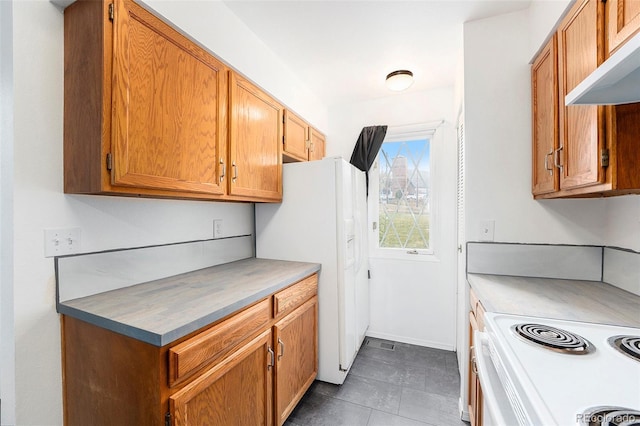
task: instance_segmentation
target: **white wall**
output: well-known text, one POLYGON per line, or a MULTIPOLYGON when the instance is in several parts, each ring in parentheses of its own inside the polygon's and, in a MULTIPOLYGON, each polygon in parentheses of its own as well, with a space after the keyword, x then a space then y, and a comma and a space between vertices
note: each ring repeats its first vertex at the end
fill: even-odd
MULTIPOLYGON (((466 213, 466 240, 479 240, 480 220, 495 220, 495 241, 519 242, 610 245, 640 250, 640 197, 634 196, 594 199, 569 200, 565 199, 535 201, 531 195, 531 149, 530 38, 528 28, 537 27, 539 20, 532 20, 528 10, 468 23, 464 27, 465 59, 465 125, 467 162, 466 213)), ((532 34, 542 34, 539 28, 532 34)))
POLYGON ((532 60, 536 54, 543 46, 544 42, 550 34, 552 29, 556 27, 556 25, 563 17, 565 10, 576 0, 536 0, 531 2, 529 9, 529 34, 530 38, 529 45, 529 60, 532 60))
POLYGON ((205 2, 196 0, 169 1, 165 0, 145 0, 146 4, 167 18, 180 29, 186 32, 208 48, 220 58, 277 98, 281 102, 296 112, 319 129, 327 129, 327 110, 316 95, 303 85, 297 76, 278 59, 253 32, 248 31, 245 25, 220 1, 205 2))
POLYGON ((455 273, 455 211, 456 159, 455 133, 453 129, 454 115, 453 87, 441 89, 406 93, 365 102, 331 107, 329 111, 329 125, 328 139, 333 143, 327 147, 327 156, 339 155, 349 160, 362 126, 382 124, 395 126, 445 120, 442 141, 432 144, 433 180, 437 184, 438 195, 436 217, 436 229, 432 229, 432 240, 436 254, 432 261, 396 260, 374 257, 370 258, 371 321, 368 335, 404 342, 452 350, 455 346, 455 306, 456 296, 455 273))
MULTIPOLYGON (((55 310, 55 289, 53 259, 44 258, 43 228, 77 226, 82 229, 82 251, 89 251, 212 238, 212 218, 224 219, 224 235, 253 233, 253 205, 249 204, 64 195, 62 191, 63 57, 63 14, 48 1, 13 1, 14 129, 14 160, 13 283, 15 319, 15 378, 16 422, 21 425, 62 425, 61 367, 59 318, 55 310)), ((200 41, 259 84, 302 114, 309 112, 309 119, 320 126, 326 125, 326 110, 294 80, 288 78, 289 72, 221 3, 153 1, 154 7, 179 22, 183 30, 197 32, 200 41)), ((3 389, 2 412, 12 413, 12 389, 3 389)), ((11 377, 11 370, 5 376, 4 354, 14 351, 13 345, 5 350, 6 331, 2 331, 3 379, 11 377)))
POLYGON ((478 240, 481 220, 495 220, 495 241, 583 244, 601 244, 603 240, 603 227, 608 206, 606 200, 597 199, 581 200, 556 200, 534 201, 531 194, 531 126, 529 46, 529 15, 527 10, 469 23, 464 26, 465 59, 465 124, 467 165, 466 208, 466 240, 478 240))
POLYGON ((13 231, 12 227, 13 217, 13 114, 12 110, 13 100, 12 49, 12 2, 2 1, 0 5, 0 160, 0 317, 0 398, 2 402, 2 407, 0 415, 0 424, 15 424, 15 377, 14 370, 15 356, 14 347, 13 270, 13 231))

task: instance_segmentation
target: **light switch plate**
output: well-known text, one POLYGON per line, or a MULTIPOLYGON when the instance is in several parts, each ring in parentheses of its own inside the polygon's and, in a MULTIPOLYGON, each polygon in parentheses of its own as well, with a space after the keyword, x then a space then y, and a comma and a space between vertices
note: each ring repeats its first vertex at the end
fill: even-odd
POLYGON ((81 228, 51 228, 47 229, 44 229, 44 239, 45 257, 51 257, 79 253, 81 246, 81 228))
POLYGON ((480 241, 494 241, 495 220, 485 220, 480 222, 480 241))

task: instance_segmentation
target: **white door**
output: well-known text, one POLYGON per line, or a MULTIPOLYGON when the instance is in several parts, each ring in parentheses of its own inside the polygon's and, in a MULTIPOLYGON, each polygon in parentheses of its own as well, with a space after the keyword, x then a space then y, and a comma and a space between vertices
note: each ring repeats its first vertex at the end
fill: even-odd
POLYGON ((370 173, 369 206, 369 220, 371 319, 368 335, 385 339, 450 350, 455 349, 456 321, 456 239, 455 222, 456 164, 455 133, 449 124, 439 122, 414 126, 390 127, 375 164, 370 173))

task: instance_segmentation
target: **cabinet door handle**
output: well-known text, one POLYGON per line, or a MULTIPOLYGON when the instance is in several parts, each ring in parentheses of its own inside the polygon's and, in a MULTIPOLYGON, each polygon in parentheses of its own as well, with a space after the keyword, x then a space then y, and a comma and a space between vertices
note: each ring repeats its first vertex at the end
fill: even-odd
POLYGON ((471 360, 471 368, 473 373, 477 375, 478 372, 476 358, 475 353, 474 346, 471 346, 470 348, 471 360))
POLYGON ((285 349, 283 341, 279 338, 278 339, 278 343, 280 347, 280 353, 278 356, 278 361, 280 361, 280 360, 284 354, 285 349))
POLYGON ((548 161, 549 157, 553 155, 554 151, 553 148, 549 153, 545 155, 544 164, 545 170, 549 172, 550 175, 553 175, 553 168, 551 167, 549 167, 548 161))
POLYGON ((237 173, 237 166, 235 162, 236 161, 232 162, 233 174, 232 181, 234 182, 236 181, 238 176, 237 173))
POLYGON ((554 151, 554 165, 555 167, 560 169, 561 170, 563 169, 563 165, 559 163, 559 153, 562 149, 563 151, 563 146, 560 146, 559 148, 554 151))
POLYGON ((269 364, 267 365, 267 369, 270 370, 275 364, 275 355, 273 350, 269 345, 267 350, 269 354, 270 358, 269 364))
POLYGON ((222 171, 220 177, 220 182, 222 182, 223 181, 225 176, 226 176, 226 166, 223 159, 221 157, 220 160, 220 164, 222 167, 222 171))

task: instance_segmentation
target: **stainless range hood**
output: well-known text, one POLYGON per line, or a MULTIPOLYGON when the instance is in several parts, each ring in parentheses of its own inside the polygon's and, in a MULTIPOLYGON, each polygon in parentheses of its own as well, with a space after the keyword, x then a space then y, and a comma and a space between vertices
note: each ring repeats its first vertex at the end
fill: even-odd
POLYGON ((570 92, 565 96, 565 105, 571 105, 586 104, 607 105, 623 104, 640 102, 640 32, 623 45, 601 65, 570 92))

